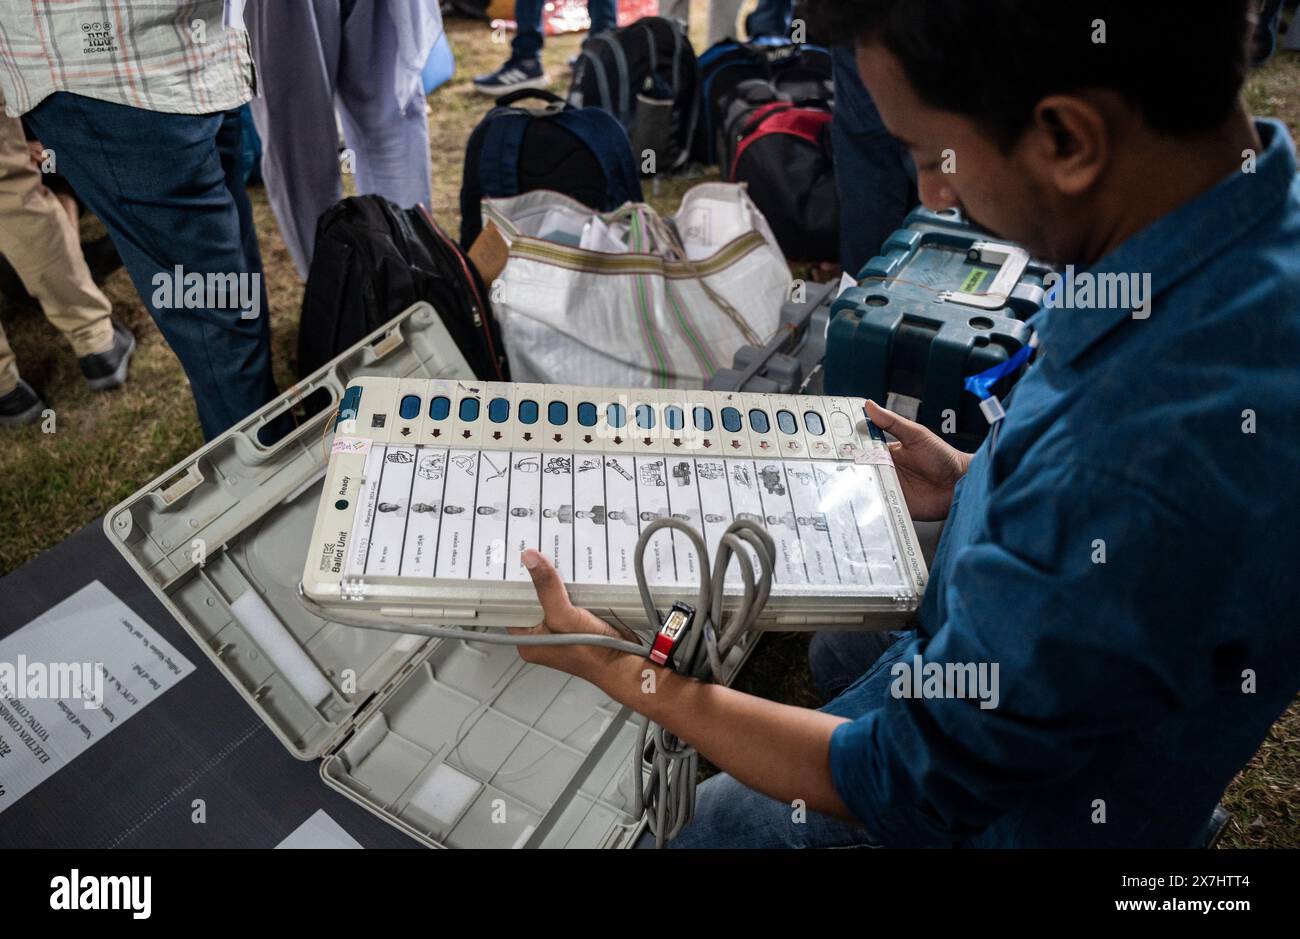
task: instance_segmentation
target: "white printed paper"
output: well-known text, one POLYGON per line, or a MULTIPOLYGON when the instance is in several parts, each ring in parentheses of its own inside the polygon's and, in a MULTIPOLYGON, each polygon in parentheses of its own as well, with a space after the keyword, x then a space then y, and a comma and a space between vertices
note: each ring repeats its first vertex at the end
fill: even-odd
POLYGON ((5 810, 193 671, 193 664, 96 580, 0 641, 0 812, 5 810))
MULTIPOLYGON (((701 532, 712 559, 727 527, 739 517, 764 525, 776 544, 773 579, 777 585, 843 587, 902 587, 903 573, 873 468, 840 461, 552 451, 450 449, 377 444, 369 451, 346 574, 450 578, 476 581, 529 580, 519 556, 529 547, 548 555, 566 582, 578 584, 635 584, 634 552, 641 531, 656 519, 673 517, 701 532)), ((648 583, 657 585, 698 586, 702 561, 690 537, 667 529, 649 541, 645 558, 648 583)), ((739 572, 732 566, 727 583, 738 584, 739 572)))

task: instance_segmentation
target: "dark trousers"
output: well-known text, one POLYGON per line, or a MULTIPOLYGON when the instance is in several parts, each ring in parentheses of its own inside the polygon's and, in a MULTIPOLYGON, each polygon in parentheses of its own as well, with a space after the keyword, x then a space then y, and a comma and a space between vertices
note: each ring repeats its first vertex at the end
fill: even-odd
POLYGON ((745 26, 747 34, 751 39, 762 37, 789 37, 794 4, 793 0, 760 0, 756 9, 746 17, 745 26))
MULTIPOLYGON (((517 32, 512 44, 512 58, 520 60, 534 59, 538 57, 543 46, 542 19, 544 0, 516 0, 515 13, 517 32)), ((591 21, 590 31, 592 35, 616 28, 617 22, 616 0, 588 0, 588 10, 591 21)))
POLYGON ((901 223, 910 209, 916 204, 915 173, 906 150, 885 128, 878 111, 858 73, 852 45, 837 45, 832 51, 836 104, 831 130, 836 182, 840 200, 841 238, 841 267, 849 274, 856 275, 869 259, 877 255, 884 241, 901 223))
POLYGON ((241 128, 238 111, 201 115, 159 113, 62 92, 50 96, 24 117, 32 133, 56 154, 59 170, 90 209, 103 221, 139 294, 182 365, 191 384, 203 433, 210 440, 277 395, 271 371, 269 313, 252 213, 240 173, 241 128), (218 280, 206 275, 243 275, 246 296, 256 295, 256 315, 237 298, 208 290, 177 303, 172 285, 179 265, 184 275, 201 274, 205 284, 218 280))

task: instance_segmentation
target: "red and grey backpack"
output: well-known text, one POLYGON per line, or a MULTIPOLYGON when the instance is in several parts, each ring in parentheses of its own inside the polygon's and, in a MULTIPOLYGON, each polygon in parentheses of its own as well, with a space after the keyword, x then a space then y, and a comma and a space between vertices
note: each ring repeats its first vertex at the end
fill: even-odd
POLYGON ((725 118, 719 160, 725 180, 746 183, 749 195, 768 221, 787 259, 793 262, 833 262, 839 260, 839 207, 830 137, 833 101, 828 97, 792 100, 773 82, 756 79, 739 84, 725 118))

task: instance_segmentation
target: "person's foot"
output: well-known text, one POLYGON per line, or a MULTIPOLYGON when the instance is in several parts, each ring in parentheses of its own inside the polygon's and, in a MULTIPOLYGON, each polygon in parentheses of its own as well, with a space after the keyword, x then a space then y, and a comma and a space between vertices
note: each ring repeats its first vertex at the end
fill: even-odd
POLYGON ((96 391, 116 388, 125 383, 130 359, 136 347, 136 340, 130 331, 115 320, 112 320, 113 343, 109 350, 79 358, 78 363, 90 389, 96 391))
POLYGON ((0 397, 0 426, 15 426, 33 423, 39 419, 46 406, 38 394, 24 381, 19 379, 18 385, 10 392, 0 397))
POLYGON ((546 88, 549 82, 539 59, 524 60, 510 59, 496 71, 474 77, 473 84, 477 90, 492 97, 496 97, 522 89, 546 88))

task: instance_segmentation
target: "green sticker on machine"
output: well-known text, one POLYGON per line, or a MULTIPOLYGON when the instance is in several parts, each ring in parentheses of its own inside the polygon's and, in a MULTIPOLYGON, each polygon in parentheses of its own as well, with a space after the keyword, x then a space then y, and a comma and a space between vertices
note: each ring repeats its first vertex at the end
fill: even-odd
POLYGON ((960 292, 969 293, 977 293, 987 278, 989 273, 987 269, 977 267, 971 269, 959 288, 960 292))

